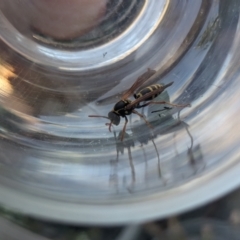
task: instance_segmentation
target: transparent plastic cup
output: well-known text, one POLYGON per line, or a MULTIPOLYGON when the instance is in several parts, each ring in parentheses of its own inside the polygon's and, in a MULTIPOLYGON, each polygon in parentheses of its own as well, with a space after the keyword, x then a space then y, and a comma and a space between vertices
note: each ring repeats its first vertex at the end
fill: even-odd
MULTIPOLYGON (((192 1, 178 0, 158 0, 106 1, 94 23, 78 32, 65 34, 56 29, 37 25, 35 21, 43 19, 51 26, 49 15, 39 7, 26 5, 28 1, 17 3, 1 0, 0 5, 0 103, 1 108, 0 129, 0 204, 14 211, 41 218, 63 222, 97 224, 123 224, 165 217, 190 209, 214 199, 239 186, 239 136, 238 127, 239 91, 239 0, 196 0, 192 1), (159 102, 164 101, 176 104, 191 104, 191 107, 173 107, 166 104, 153 104, 135 110, 144 115, 151 128, 136 114, 129 114, 124 140, 120 140, 125 120, 121 118, 120 124, 109 129, 109 119, 89 116, 94 115, 107 116, 114 106, 137 79, 141 75, 150 68, 157 72, 135 91, 150 85, 174 83, 153 100, 159 102), (16 8, 16 4, 21 4, 21 11, 16 8)), ((134 101, 133 92, 128 99, 134 101)))

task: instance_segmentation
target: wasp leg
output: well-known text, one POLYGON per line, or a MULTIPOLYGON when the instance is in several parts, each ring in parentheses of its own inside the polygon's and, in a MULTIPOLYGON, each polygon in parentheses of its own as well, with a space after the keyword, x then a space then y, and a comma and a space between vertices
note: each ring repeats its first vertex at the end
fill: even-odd
POLYGON ((158 162, 158 170, 159 176, 161 179, 162 175, 161 170, 160 158, 159 153, 157 149, 157 147, 154 141, 154 139, 152 139, 152 142, 154 146, 155 150, 157 154, 158 162))
POLYGON ((186 106, 191 107, 191 105, 189 104, 179 105, 181 104, 174 104, 164 101, 156 102, 152 101, 150 102, 149 102, 138 107, 145 107, 151 104, 165 104, 175 107, 188 107, 186 106))
POLYGON ((123 128, 121 137, 121 141, 123 141, 126 129, 126 128, 128 121, 127 117, 125 116, 124 115, 125 119, 125 123, 123 128))
POLYGON ((144 104, 142 105, 135 106, 136 109, 142 108, 148 105, 144 104))
POLYGON ((136 114, 142 118, 143 118, 143 119, 148 127, 152 129, 153 129, 153 128, 149 122, 148 122, 144 116, 144 115, 141 114, 135 110, 131 111, 135 114, 136 114))
POLYGON ((171 110, 173 108, 168 107, 164 107, 163 109, 152 111, 151 113, 159 112, 167 110, 171 110))
POLYGON ((109 132, 111 132, 112 123, 111 121, 108 125, 109 127, 109 132))

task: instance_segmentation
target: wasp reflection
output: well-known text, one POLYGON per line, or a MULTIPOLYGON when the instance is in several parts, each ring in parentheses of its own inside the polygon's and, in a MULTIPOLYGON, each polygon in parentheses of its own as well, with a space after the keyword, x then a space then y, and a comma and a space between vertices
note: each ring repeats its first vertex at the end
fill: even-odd
MULTIPOLYGON (((155 114, 160 118, 151 122, 152 125, 155 126, 154 131, 155 129, 155 134, 160 136, 167 135, 171 136, 171 142, 173 146, 174 152, 174 157, 176 160, 176 162, 180 162, 179 166, 174 163, 174 167, 178 172, 180 167, 181 169, 190 167, 193 171, 192 170, 192 174, 196 174, 198 170, 202 170, 205 168, 205 164, 203 160, 203 157, 200 144, 194 142, 194 138, 191 132, 190 127, 185 121, 181 120, 180 113, 182 110, 175 112, 175 110, 171 108, 171 109, 164 108, 160 110, 151 111, 155 114), (184 145, 180 142, 186 142, 185 149, 184 151, 183 147, 184 145), (178 148, 178 144, 180 147, 180 153, 178 148), (176 115, 176 117, 173 116, 176 115)), ((190 174, 183 171, 182 176, 188 175, 190 174)))

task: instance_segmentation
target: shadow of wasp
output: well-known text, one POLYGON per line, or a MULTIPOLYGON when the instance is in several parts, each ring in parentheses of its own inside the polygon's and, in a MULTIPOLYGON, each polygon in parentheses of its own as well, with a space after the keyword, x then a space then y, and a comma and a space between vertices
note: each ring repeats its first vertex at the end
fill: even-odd
MULTIPOLYGON (((133 192, 135 183, 136 183, 136 179, 137 173, 135 169, 133 156, 132 155, 132 148, 135 147, 135 138, 134 133, 131 134, 125 133, 125 137, 123 141, 121 141, 121 137, 122 133, 121 130, 117 135, 115 131, 114 131, 113 130, 115 141, 116 147, 116 151, 117 155, 115 160, 110 160, 111 167, 113 172, 110 176, 110 182, 114 184, 118 192, 118 173, 117 166, 119 162, 119 156, 120 154, 124 154, 124 150, 127 150, 128 157, 130 170, 131 170, 131 183, 127 184, 127 177, 126 174, 123 178, 123 182, 126 187, 127 191, 131 193, 133 192)), ((156 153, 158 158, 158 172, 159 178, 162 178, 160 167, 160 157, 158 152, 157 147, 152 137, 152 136, 149 135, 149 140, 151 140, 155 148, 156 153)), ((143 157, 145 160, 145 182, 147 185, 147 173, 148 175, 147 169, 147 165, 148 159, 144 149, 144 147, 141 141, 137 141, 141 143, 141 148, 143 152, 143 157)), ((145 124, 144 127, 148 128, 145 124)))
POLYGON ((117 153, 116 160, 118 163, 119 157, 119 153, 123 154, 124 152, 124 148, 126 148, 128 152, 129 163, 130 165, 132 176, 132 181, 135 182, 136 178, 135 172, 132 155, 131 150, 131 148, 135 146, 134 142, 130 135, 127 133, 126 132, 124 141, 121 141, 122 132, 120 131, 118 135, 119 136, 116 136, 116 132, 114 130, 114 136, 116 143, 116 151, 117 153))
POLYGON ((174 104, 164 101, 151 101, 163 92, 167 88, 173 84, 173 81, 165 85, 157 84, 151 85, 140 90, 139 89, 143 84, 150 80, 152 76, 156 75, 156 71, 148 68, 148 70, 140 76, 138 78, 130 88, 122 94, 121 100, 116 103, 113 108, 108 114, 108 116, 94 115, 89 115, 89 117, 99 117, 109 119, 111 123, 105 123, 109 127, 109 131, 111 131, 112 124, 117 126, 120 122, 121 117, 125 118, 125 123, 122 132, 121 137, 121 141, 123 141, 126 130, 126 128, 128 121, 127 115, 131 115, 132 113, 137 115, 145 121, 146 125, 150 128, 152 128, 151 124, 147 120, 144 115, 136 111, 135 109, 143 108, 151 104, 166 104, 175 107, 182 107, 191 106, 188 104, 182 105, 174 104), (129 98, 132 94, 135 100, 131 101, 129 98))
POLYGON ((185 154, 186 159, 188 159, 189 166, 194 170, 194 175, 199 169, 196 167, 200 165, 202 166, 202 170, 204 170, 205 166, 205 165, 200 144, 194 144, 194 138, 190 130, 190 126, 180 118, 180 114, 181 110, 176 112, 174 112, 172 108, 164 107, 163 109, 151 111, 154 109, 149 109, 149 112, 154 113, 159 117, 159 119, 154 121, 152 119, 151 124, 155 127, 155 131, 157 135, 163 135, 172 133, 173 135, 173 146, 175 150, 175 155, 177 159, 181 158, 177 150, 177 142, 176 140, 177 132, 184 129, 190 141, 190 145, 186 150, 185 154), (172 115, 176 113, 177 113, 177 117, 175 119, 172 115))

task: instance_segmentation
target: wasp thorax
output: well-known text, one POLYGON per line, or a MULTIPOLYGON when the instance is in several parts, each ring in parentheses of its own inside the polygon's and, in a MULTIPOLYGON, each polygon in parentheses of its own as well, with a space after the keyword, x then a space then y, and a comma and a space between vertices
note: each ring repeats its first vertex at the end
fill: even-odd
POLYGON ((112 111, 108 113, 108 118, 110 119, 111 123, 115 125, 119 125, 120 121, 120 116, 116 113, 112 111))

